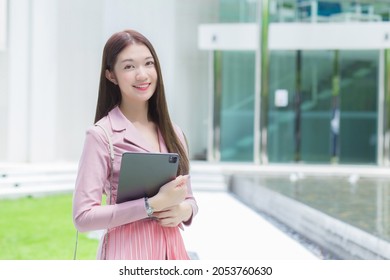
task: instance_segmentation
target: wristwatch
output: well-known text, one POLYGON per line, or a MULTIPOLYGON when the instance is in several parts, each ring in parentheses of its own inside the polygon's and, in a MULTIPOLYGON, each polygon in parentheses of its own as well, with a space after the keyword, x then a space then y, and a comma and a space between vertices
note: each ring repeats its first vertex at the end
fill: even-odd
POLYGON ((153 217, 154 210, 149 204, 148 197, 145 197, 145 206, 146 212, 148 216, 149 217, 153 217))

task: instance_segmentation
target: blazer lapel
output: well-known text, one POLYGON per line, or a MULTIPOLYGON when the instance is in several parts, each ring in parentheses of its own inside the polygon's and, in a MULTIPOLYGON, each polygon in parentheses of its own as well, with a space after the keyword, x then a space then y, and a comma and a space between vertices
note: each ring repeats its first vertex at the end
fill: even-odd
POLYGON ((123 131, 124 135, 124 140, 150 153, 151 149, 144 137, 142 136, 136 128, 123 114, 120 110, 118 106, 109 112, 109 116, 111 124, 113 130, 118 132, 123 131))
POLYGON ((148 141, 146 141, 144 137, 140 134, 136 127, 129 121, 129 123, 124 133, 124 139, 130 143, 143 149, 148 152, 152 151, 151 150, 150 146, 148 145, 148 141))

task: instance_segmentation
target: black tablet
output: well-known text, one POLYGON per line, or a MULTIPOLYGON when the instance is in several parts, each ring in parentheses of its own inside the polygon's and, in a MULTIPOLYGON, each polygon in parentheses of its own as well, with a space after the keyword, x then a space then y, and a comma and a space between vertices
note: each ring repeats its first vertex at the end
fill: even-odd
POLYGON ((119 178, 116 204, 120 203, 145 197, 145 196, 150 197, 158 193, 160 187, 166 183, 176 178, 179 161, 179 155, 175 153, 149 153, 129 152, 125 152, 122 156, 119 178))

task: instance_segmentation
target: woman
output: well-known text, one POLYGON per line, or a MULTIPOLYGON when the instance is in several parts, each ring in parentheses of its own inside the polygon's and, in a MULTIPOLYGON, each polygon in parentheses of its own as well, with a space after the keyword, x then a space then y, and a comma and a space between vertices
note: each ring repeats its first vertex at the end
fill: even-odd
POLYGON ((80 231, 87 231, 103 229, 108 230, 100 242, 97 259, 189 259, 179 229, 183 224, 190 225, 198 210, 197 203, 193 196, 189 179, 189 161, 185 137, 179 127, 171 123, 167 107, 162 76, 158 57, 151 43, 141 34, 132 30, 125 30, 111 36, 104 47, 99 91, 95 119, 96 125, 88 129, 82 155, 80 161, 73 201, 73 217, 76 228, 80 231), (116 204, 116 198, 121 156, 125 151, 146 152, 174 152, 179 154, 180 158, 177 178, 164 185, 155 196, 116 204), (114 156, 111 173, 110 152, 109 141, 112 141, 114 156), (106 205, 102 205, 102 195, 107 195, 106 205))

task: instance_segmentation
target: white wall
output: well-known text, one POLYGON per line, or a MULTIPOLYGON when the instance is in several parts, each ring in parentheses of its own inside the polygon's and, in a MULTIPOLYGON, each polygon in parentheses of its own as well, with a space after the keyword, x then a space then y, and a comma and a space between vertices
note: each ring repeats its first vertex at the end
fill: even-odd
POLYGON ((67 0, 21 0, 9 2, 9 49, 0 53, 0 109, 0 129, 4 128, 0 142, 0 161, 26 162, 49 161, 78 161, 82 149, 86 128, 93 123, 96 103, 102 51, 105 42, 112 33, 128 28, 136 29, 147 36, 155 47, 161 61, 166 91, 172 119, 181 126, 187 135, 191 146, 191 156, 200 153, 207 145, 206 127, 209 74, 208 69, 208 52, 197 50, 197 27, 199 23, 216 22, 217 16, 218 0, 162 0, 99 0, 89 1, 67 0))
POLYGON ((82 148, 87 127, 93 124, 97 99, 98 85, 100 72, 102 52, 104 46, 105 40, 103 33, 105 20, 103 11, 105 0, 84 1, 74 0, 67 0, 59 2, 58 51, 58 74, 59 80, 58 84, 57 109, 57 121, 58 125, 56 129, 57 139, 56 143, 57 155, 57 159, 68 161, 78 160, 82 148))

